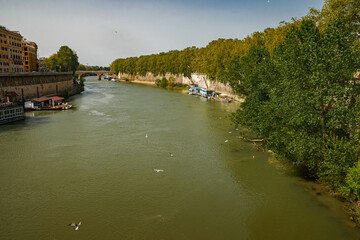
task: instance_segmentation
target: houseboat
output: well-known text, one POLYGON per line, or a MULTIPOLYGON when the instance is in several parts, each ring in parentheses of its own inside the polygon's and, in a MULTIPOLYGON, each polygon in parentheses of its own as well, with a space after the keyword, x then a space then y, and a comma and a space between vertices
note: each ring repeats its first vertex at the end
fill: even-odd
POLYGON ((56 96, 52 97, 43 97, 32 99, 31 101, 25 102, 25 109, 36 110, 66 110, 71 108, 72 106, 67 103, 63 103, 62 101, 64 98, 56 96))
POLYGON ((200 91, 200 96, 208 98, 208 97, 212 97, 215 93, 215 91, 209 89, 201 88, 200 91))
POLYGON ((187 93, 190 95, 199 95, 200 93, 201 88, 199 87, 196 86, 198 85, 191 85, 191 86, 188 91, 187 93))
POLYGON ((9 92, 5 91, 4 98, 0 98, 0 124, 4 124, 24 119, 25 118, 24 113, 24 107, 22 103, 17 99, 18 95, 14 92, 9 92))

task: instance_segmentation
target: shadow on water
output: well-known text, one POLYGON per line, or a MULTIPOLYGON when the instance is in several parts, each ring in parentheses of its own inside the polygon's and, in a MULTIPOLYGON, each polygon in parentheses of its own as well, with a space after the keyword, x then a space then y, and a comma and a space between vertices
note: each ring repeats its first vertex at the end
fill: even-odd
POLYGON ((32 116, 28 114, 30 113, 25 113, 25 119, 11 123, 3 125, 0 125, 0 135, 10 132, 13 132, 22 131, 26 129, 39 127, 39 126, 51 123, 51 113, 45 114, 41 116, 32 116))

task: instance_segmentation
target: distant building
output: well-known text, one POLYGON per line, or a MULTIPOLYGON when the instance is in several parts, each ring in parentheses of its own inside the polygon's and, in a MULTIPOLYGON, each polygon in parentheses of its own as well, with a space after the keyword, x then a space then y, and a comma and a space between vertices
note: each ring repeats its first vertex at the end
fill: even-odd
POLYGON ((47 72, 48 70, 45 63, 45 59, 46 58, 42 57, 38 59, 38 71, 41 72, 47 72))
POLYGON ((21 46, 22 37, 19 32, 15 31, 11 31, 7 29, 3 26, 0 26, 0 56, 1 54, 0 63, 0 72, 23 72, 24 70, 22 52, 22 44, 21 46))
POLYGON ((23 58, 24 68, 25 72, 31 72, 36 71, 38 70, 37 63, 38 63, 37 58, 37 51, 38 47, 37 47, 36 43, 27 41, 22 41, 23 58))
POLYGON ((9 57, 8 40, 8 31, 5 27, 1 26, 0 27, 0 73, 3 72, 10 72, 10 61, 9 57))
POLYGON ((11 68, 10 69, 11 72, 24 72, 23 58, 22 41, 22 37, 19 32, 15 31, 8 31, 8 43, 10 63, 11 68))

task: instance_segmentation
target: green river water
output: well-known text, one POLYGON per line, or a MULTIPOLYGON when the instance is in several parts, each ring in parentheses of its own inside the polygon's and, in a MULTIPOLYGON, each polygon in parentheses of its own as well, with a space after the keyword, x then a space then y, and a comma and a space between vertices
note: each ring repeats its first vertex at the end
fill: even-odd
POLYGON ((69 111, 49 112, 29 112, 25 121, 0 126, 0 239, 152 239, 156 240, 199 239, 327 239, 360 239, 360 233, 349 225, 340 205, 335 200, 309 192, 301 179, 278 170, 269 162, 270 153, 258 151, 252 144, 237 138, 238 132, 227 117, 239 104, 214 102, 201 98, 150 86, 102 81, 89 77, 86 83, 85 92, 72 98, 71 102, 75 107, 69 111), (82 221, 78 232, 67 224, 82 221), (158 173, 152 169, 164 169, 158 173))

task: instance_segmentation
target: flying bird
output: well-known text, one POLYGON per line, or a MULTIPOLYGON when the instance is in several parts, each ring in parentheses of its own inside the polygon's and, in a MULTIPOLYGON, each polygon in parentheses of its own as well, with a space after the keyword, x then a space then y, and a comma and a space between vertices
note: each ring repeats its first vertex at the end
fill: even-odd
POLYGON ((160 173, 158 172, 163 172, 165 170, 159 169, 154 169, 155 172, 160 173))
POLYGON ((75 230, 79 230, 78 229, 81 224, 81 220, 77 225, 75 222, 73 222, 70 224, 68 225, 71 226, 75 227, 75 230))

